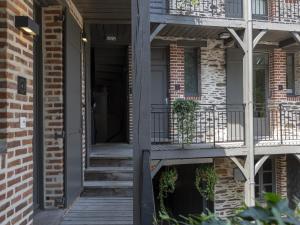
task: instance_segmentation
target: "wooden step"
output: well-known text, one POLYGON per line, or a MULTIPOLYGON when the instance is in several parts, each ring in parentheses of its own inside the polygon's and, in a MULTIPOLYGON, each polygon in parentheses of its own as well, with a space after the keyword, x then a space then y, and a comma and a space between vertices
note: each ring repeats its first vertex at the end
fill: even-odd
POLYGON ((89 197, 132 197, 132 193, 133 183, 132 181, 85 181, 84 184, 84 191, 82 195, 82 196, 89 197))
POLYGON ((133 162, 132 157, 122 156, 113 156, 115 157, 104 155, 98 155, 94 154, 89 157, 91 167, 128 167, 133 166, 133 162))
POLYGON ((131 167, 90 167, 85 170, 85 181, 132 181, 133 179, 133 168, 131 167))

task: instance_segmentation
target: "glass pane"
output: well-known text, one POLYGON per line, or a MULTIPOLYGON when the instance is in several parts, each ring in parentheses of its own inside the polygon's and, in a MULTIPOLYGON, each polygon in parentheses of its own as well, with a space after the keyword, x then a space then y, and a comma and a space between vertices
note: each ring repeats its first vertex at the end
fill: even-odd
POLYGON ((252 0, 252 11, 254 15, 262 16, 266 16, 267 14, 267 4, 266 0, 252 0))
POLYGON ((185 92, 185 96, 189 97, 193 97, 198 96, 198 71, 197 66, 198 68, 197 61, 197 49, 185 49, 185 92))
POLYGON ((263 183, 266 184, 272 184, 273 179, 272 178, 272 172, 264 172, 263 177, 263 183))
POLYGON ((255 71, 254 72, 255 79, 254 94, 254 99, 256 104, 261 104, 262 106, 265 102, 266 95, 265 90, 266 89, 265 84, 266 86, 265 82, 266 76, 265 78, 266 73, 265 69, 260 69, 255 71))

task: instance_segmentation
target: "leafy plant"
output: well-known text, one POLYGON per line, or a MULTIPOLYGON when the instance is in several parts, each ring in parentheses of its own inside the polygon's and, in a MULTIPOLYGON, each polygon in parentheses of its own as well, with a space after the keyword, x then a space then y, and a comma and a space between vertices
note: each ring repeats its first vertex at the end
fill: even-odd
POLYGON ((254 207, 247 207, 239 212, 234 216, 230 218, 226 219, 222 219, 217 217, 213 214, 191 215, 187 217, 181 217, 180 221, 171 217, 165 212, 160 212, 158 221, 157 219, 155 225, 161 224, 176 225, 300 225, 300 213, 299 209, 293 210, 288 207, 288 201, 279 197, 279 196, 273 193, 265 193, 265 205, 263 206, 258 205, 254 207))
POLYGON ((205 165, 207 166, 202 166, 196 169, 195 174, 195 185, 198 191, 206 200, 210 200, 213 201, 214 199, 214 189, 216 184, 218 180, 218 177, 216 172, 212 165, 205 165))
POLYGON ((166 208, 164 203, 164 199, 168 197, 169 194, 174 192, 176 187, 176 182, 178 178, 177 170, 174 168, 168 168, 164 171, 163 171, 160 177, 159 184, 159 192, 158 197, 160 205, 160 210, 162 211, 166 211, 166 208))
POLYGON ((178 131, 181 136, 182 140, 181 141, 183 146, 185 142, 186 143, 188 144, 192 143, 194 137, 196 125, 196 122, 195 113, 197 109, 198 105, 198 103, 192 100, 178 99, 173 103, 173 110, 177 117, 177 121, 178 125, 177 124, 178 131))

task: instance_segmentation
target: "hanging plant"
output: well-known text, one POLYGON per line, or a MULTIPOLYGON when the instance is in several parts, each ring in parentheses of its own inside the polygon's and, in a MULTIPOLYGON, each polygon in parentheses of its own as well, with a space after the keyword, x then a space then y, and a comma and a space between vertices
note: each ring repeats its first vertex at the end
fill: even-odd
POLYGON ((206 166, 202 166, 196 169, 195 174, 195 184, 196 188, 201 195, 207 200, 213 201, 214 199, 214 189, 216 184, 218 180, 218 177, 215 170, 212 165, 208 165, 206 166))
POLYGON ((160 205, 160 211, 162 212, 166 212, 166 207, 165 209, 164 201, 168 196, 170 193, 174 193, 176 186, 176 182, 178 177, 177 170, 174 168, 167 168, 166 170, 162 172, 160 177, 159 184, 159 192, 158 197, 160 205))
POLYGON ((195 135, 196 123, 196 115, 195 115, 197 108, 199 104, 196 102, 192 100, 178 99, 176 99, 173 104, 173 109, 175 114, 177 118, 177 128, 181 139, 182 147, 184 147, 184 144, 191 144, 195 135))

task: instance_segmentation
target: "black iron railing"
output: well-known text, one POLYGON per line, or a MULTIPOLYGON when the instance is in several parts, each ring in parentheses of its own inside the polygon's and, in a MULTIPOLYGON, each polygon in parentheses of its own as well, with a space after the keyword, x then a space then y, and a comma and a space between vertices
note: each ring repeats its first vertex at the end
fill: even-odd
POLYGON ((208 105, 200 104, 193 115, 186 115, 186 118, 192 118, 193 123, 189 123, 181 119, 174 111, 170 105, 152 105, 151 120, 151 126, 152 144, 213 144, 227 142, 244 142, 244 125, 245 111, 244 105, 208 105))
POLYGON ((295 105, 290 105, 280 104, 282 105, 270 106, 266 107, 262 106, 256 106, 254 110, 254 129, 256 141, 276 141, 282 143, 282 144, 287 141, 300 140, 300 110, 299 106, 295 105))
MULTIPOLYGON (((193 115, 186 115, 186 117, 192 118, 193 123, 188 124, 179 117, 174 111, 170 105, 152 105, 151 120, 151 132, 152 144, 210 144, 214 146, 219 143, 228 143, 239 142, 243 144, 245 141, 245 110, 245 105, 200 105, 193 115)), ((288 141, 300 141, 300 107, 296 105, 285 105, 267 106, 257 104, 254 108, 254 136, 256 143, 272 141, 276 143, 284 144, 288 141)))
MULTIPOLYGON (((159 1, 151 1, 151 12, 154 14, 160 14, 183 15, 200 17, 207 18, 218 18, 239 19, 243 18, 243 8, 244 0, 176 0, 163 0, 159 1)), ((251 0, 252 2, 253 20, 266 20, 272 22, 297 23, 300 19, 300 0, 275 0, 271 1, 267 0, 251 0)))

